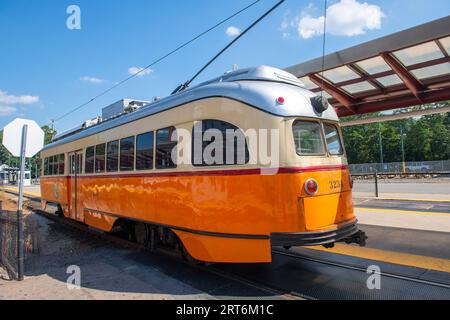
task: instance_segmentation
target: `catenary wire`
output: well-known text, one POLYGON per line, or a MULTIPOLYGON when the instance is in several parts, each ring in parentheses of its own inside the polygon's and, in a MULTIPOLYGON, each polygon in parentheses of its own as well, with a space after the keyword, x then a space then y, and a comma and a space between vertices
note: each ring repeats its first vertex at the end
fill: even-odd
POLYGON ((166 54, 162 56, 146 66, 135 73, 122 80, 105 90, 95 96, 87 101, 73 108, 67 112, 55 119, 51 120, 52 126, 53 123, 61 120, 71 114, 75 112, 111 91, 119 86, 135 77, 146 70, 170 56, 185 47, 216 28, 257 4, 262 0, 257 0, 226 18, 220 21, 211 27, 196 36, 188 41, 182 44, 166 54))

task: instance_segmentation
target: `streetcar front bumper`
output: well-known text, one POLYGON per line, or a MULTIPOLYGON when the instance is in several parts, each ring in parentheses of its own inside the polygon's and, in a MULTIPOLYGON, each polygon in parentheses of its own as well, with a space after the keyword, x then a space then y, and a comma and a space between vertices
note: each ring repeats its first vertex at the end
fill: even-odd
POLYGON ((329 230, 317 232, 284 233, 271 233, 271 245, 274 246, 292 247, 299 246, 305 246, 328 245, 333 244, 336 242, 357 243, 361 246, 365 246, 367 238, 364 232, 358 229, 356 220, 354 222, 340 226, 337 228, 329 230))

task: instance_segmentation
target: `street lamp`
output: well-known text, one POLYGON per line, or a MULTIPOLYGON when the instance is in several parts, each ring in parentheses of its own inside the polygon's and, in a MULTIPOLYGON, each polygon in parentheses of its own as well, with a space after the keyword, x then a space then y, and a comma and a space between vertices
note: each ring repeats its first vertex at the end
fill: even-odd
POLYGON ((402 173, 405 174, 406 172, 405 152, 404 149, 404 138, 403 129, 403 125, 400 125, 400 133, 401 143, 402 161, 402 173))
POLYGON ((381 129, 381 125, 382 124, 378 123, 378 132, 379 138, 380 154, 380 159, 381 167, 381 171, 384 171, 383 166, 383 149, 382 138, 381 129))

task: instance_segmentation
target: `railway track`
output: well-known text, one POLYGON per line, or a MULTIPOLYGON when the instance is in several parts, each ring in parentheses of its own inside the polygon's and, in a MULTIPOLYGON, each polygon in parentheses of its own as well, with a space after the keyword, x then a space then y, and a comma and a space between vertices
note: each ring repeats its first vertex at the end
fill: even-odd
MULTIPOLYGON (((193 268, 219 276, 257 289, 275 296, 279 296, 289 300, 303 299, 312 300, 317 298, 297 291, 287 290, 281 285, 274 283, 266 283, 253 280, 241 275, 237 272, 232 272, 224 270, 214 264, 208 264, 204 265, 189 265, 193 268)), ((40 204, 40 199, 34 197, 24 196, 31 201, 26 205, 28 209, 55 222, 63 224, 95 238, 109 242, 124 248, 149 252, 149 250, 143 246, 118 236, 93 229, 81 223, 61 217, 43 210, 39 208, 40 204)), ((353 271, 364 274, 368 271, 364 268, 345 263, 328 260, 313 258, 295 253, 282 249, 275 248, 272 252, 275 255, 286 257, 290 259, 307 261, 353 271)), ((412 283, 423 286, 440 288, 441 289, 450 289, 450 285, 442 283, 411 277, 406 275, 383 272, 380 272, 380 276, 412 283)), ((189 264, 173 252, 167 250, 159 249, 153 253, 167 255, 177 259, 184 264, 189 264)), ((6 191, 11 194, 18 195, 14 192, 6 191)))
MULTIPOLYGON (((355 270, 363 273, 367 273, 367 269, 348 264, 325 260, 308 257, 293 253, 283 251, 279 250, 272 250, 272 253, 297 259, 315 262, 321 264, 333 266, 350 270, 355 270)), ((430 286, 438 287, 448 289, 450 289, 450 285, 438 282, 420 279, 407 276, 384 272, 380 272, 379 275, 383 277, 386 277, 403 280, 430 286)))
MULTIPOLYGON (((52 213, 50 213, 39 208, 41 199, 24 195, 24 198, 28 198, 29 202, 24 204, 27 209, 32 211, 37 214, 57 223, 61 224, 76 230, 85 235, 93 237, 99 241, 104 241, 118 246, 124 248, 146 252, 150 252, 150 250, 137 243, 115 235, 96 230, 76 221, 64 218, 52 213)), ((235 274, 214 268, 214 264, 198 265, 193 265, 182 259, 181 255, 169 250, 159 248, 151 254, 163 254, 168 257, 179 260, 176 263, 182 263, 200 271, 211 273, 231 281, 237 282, 246 286, 251 287, 274 296, 277 296, 287 300, 298 300, 313 299, 296 292, 286 293, 281 289, 274 286, 270 286, 246 279, 235 274)), ((8 194, 17 195, 15 192, 6 191, 8 194)))

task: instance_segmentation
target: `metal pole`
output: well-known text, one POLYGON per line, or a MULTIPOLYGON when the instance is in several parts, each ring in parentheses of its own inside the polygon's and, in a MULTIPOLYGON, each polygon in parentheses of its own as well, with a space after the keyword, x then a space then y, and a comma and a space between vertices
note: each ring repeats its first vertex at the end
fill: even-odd
POLYGON ((376 170, 375 172, 375 176, 374 174, 375 182, 375 197, 378 198, 379 196, 378 181, 378 174, 376 170))
POLYGON ((381 170, 384 171, 383 166, 383 149, 382 140, 381 129, 381 125, 380 123, 378 124, 379 130, 378 129, 379 136, 379 140, 380 152, 380 156, 381 170))
POLYGON ((25 165, 26 159, 25 155, 26 145, 26 141, 28 125, 24 125, 22 129, 21 151, 20 156, 19 188, 18 210, 17 213, 17 231, 18 229, 17 238, 18 236, 17 243, 18 265, 18 280, 22 281, 24 277, 24 237, 23 214, 23 199, 24 177, 25 165))
POLYGON ((403 131, 403 127, 404 126, 400 125, 401 144, 402 158, 402 173, 405 174, 406 172, 405 154, 404 149, 404 142, 403 131))

